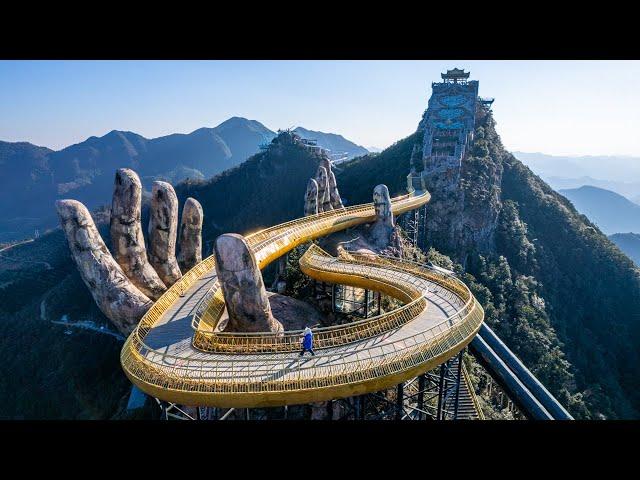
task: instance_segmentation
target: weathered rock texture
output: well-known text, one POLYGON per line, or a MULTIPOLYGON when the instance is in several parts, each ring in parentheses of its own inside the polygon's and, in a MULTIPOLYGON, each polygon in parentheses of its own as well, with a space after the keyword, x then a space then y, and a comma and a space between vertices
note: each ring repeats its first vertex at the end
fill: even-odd
POLYGON ((175 256, 178 212, 178 199, 172 186, 168 183, 160 181, 155 181, 152 188, 152 194, 149 227, 149 261, 167 287, 173 285, 182 275, 175 256))
POLYGON ((376 219, 369 229, 369 237, 376 247, 382 248, 390 244, 391 236, 395 229, 395 225, 392 211, 391 200, 388 189, 386 185, 381 184, 375 187, 373 193, 373 202, 376 215, 376 219))
POLYGON ((179 251, 177 260, 181 269, 186 272, 198 263, 202 261, 202 238, 203 210, 201 204, 193 198, 189 197, 184 204, 183 208, 179 234, 179 251))
POLYGON ((150 307, 152 302, 127 277, 120 266, 111 255, 101 237, 89 212, 83 204, 74 200, 58 200, 56 204, 57 212, 73 258, 83 280, 101 311, 112 321, 121 333, 128 336, 137 324, 139 320, 150 307))
POLYGON ((332 170, 332 164, 328 157, 323 157, 320 162, 320 166, 324 168, 327 174, 328 186, 327 190, 329 194, 329 200, 333 209, 343 208, 342 201, 338 191, 337 184, 334 172, 332 170))
POLYGON ((330 199, 329 182, 328 174, 326 168, 319 165, 316 176, 316 180, 318 184, 318 211, 323 212, 332 210, 331 202, 330 199))
POLYGON ((315 179, 309 179, 306 190, 305 197, 304 215, 307 216, 314 215, 318 213, 318 185, 315 179))
POLYGON ((344 208, 341 197, 338 190, 335 175, 333 171, 330 171, 329 176, 330 198, 331 204, 334 209, 339 209, 344 208))
POLYGON ((138 175, 130 169, 118 169, 115 178, 110 224, 111 243, 115 259, 131 282, 146 295, 154 300, 160 297, 167 288, 149 262, 147 256, 141 223, 141 199, 142 187, 138 175))
POLYGON ((400 257, 402 253, 402 244, 399 232, 394 220, 389 192, 386 185, 378 185, 373 191, 373 199, 376 218, 371 224, 359 226, 354 228, 332 234, 319 240, 320 246, 332 255, 342 255, 342 252, 356 252, 362 254, 380 254, 400 257))
POLYGON ((437 110, 447 107, 436 98, 448 94, 445 90, 460 88, 442 84, 429 101, 429 106, 418 127, 416 140, 412 154, 411 163, 423 174, 427 190, 431 193, 431 199, 426 208, 426 243, 465 265, 469 255, 475 253, 485 254, 495 251, 495 234, 501 207, 501 196, 504 152, 494 129, 494 122, 489 108, 478 104, 476 87, 469 86, 471 92, 466 92, 468 107, 460 109, 468 134, 459 136, 460 145, 456 146, 454 156, 433 155, 432 147, 438 128, 433 128, 435 123, 442 122, 437 110))
POLYGON ((264 283, 254 255, 244 238, 237 234, 223 234, 216 239, 214 248, 216 263, 216 271, 222 288, 229 319, 228 324, 224 331, 237 332, 279 332, 283 330, 282 324, 273 317, 264 283))

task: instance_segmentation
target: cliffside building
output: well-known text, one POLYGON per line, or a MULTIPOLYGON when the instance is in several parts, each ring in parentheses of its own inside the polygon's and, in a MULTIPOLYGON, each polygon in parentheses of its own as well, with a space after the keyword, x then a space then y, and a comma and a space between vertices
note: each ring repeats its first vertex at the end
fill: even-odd
POLYGON ((439 176, 445 177, 449 186, 454 187, 459 177, 462 160, 470 143, 473 139, 475 120, 476 105, 478 101, 478 94, 479 82, 474 80, 468 80, 470 73, 456 68, 441 74, 442 82, 432 82, 432 95, 418 129, 424 132, 422 148, 415 150, 412 165, 415 173, 429 176, 432 182, 439 176))
POLYGON ((413 213, 405 221, 405 226, 410 236, 419 247, 425 247, 429 223, 434 228, 433 222, 451 221, 456 212, 461 211, 460 181, 464 158, 474 138, 477 108, 481 104, 486 107, 490 107, 493 100, 485 100, 478 97, 479 81, 469 80, 470 72, 455 68, 441 74, 442 82, 432 82, 432 95, 418 127, 419 141, 414 145, 411 161, 411 170, 408 180, 409 186, 417 190, 428 189, 434 197, 434 203, 443 205, 431 221, 426 220, 427 207, 413 213))

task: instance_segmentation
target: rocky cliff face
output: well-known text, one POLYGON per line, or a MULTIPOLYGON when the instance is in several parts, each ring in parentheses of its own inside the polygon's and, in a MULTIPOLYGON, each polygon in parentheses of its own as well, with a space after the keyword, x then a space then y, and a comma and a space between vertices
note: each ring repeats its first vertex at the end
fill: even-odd
MULTIPOLYGON (((432 198, 427 208, 427 247, 433 247, 462 264, 454 266, 485 308, 486 322, 576 418, 637 418, 640 411, 640 374, 627 366, 638 364, 640 325, 636 318, 640 303, 640 277, 637 269, 588 219, 577 212, 570 202, 553 190, 502 147, 491 112, 481 103, 474 118, 473 137, 461 162, 459 176, 426 170, 425 179, 432 198)), ((410 161, 423 156, 425 130, 422 122, 416 133, 376 156, 367 156, 344 165, 338 179, 342 192, 349 192, 353 203, 368 201, 367 189, 380 182, 389 183, 394 194, 401 193, 402 177, 412 166, 410 161), (376 171, 375 179, 366 174, 376 171)))
MULTIPOLYGON (((500 197, 503 168, 502 164, 503 150, 498 138, 488 138, 487 127, 490 123, 489 131, 493 131, 494 122, 486 106, 478 105, 476 109, 476 126, 473 138, 461 162, 452 166, 433 164, 427 164, 424 173, 427 188, 433 197, 427 207, 427 243, 465 265, 469 254, 473 252, 485 253, 495 251, 495 231, 501 206, 500 197)), ((419 164, 423 153, 423 143, 425 123, 421 121, 415 141, 412 156, 412 165, 419 164)))

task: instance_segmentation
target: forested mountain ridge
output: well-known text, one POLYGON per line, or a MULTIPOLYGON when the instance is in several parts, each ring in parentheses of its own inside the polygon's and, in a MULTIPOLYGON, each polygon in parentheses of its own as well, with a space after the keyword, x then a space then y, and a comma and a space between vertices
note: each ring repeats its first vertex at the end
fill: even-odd
POLYGON ((617 245, 620 250, 626 254, 637 266, 640 266, 640 234, 629 232, 631 233, 617 233, 609 236, 610 240, 617 245))
MULTIPOLYGON (((638 418, 640 409, 638 363, 640 292, 638 269, 590 221, 503 148, 489 111, 478 112, 475 139, 465 160, 460 186, 464 195, 460 215, 439 219, 429 245, 457 260, 456 268, 484 306, 488 323, 576 418, 638 418), (460 218, 478 219, 486 230, 481 245, 474 245, 475 237, 460 229, 460 218), (486 217, 486 206, 497 216, 486 217)), ((0 271, 0 315, 3 338, 3 368, 23 368, 27 376, 0 375, 0 412, 9 412, 10 418, 112 418, 121 410, 129 385, 118 364, 119 341, 112 337, 78 330, 67 336, 65 327, 50 323, 61 319, 103 321, 72 263, 59 230, 4 253, 0 271), (40 400, 46 390, 48 400, 40 400)), ((194 179, 175 186, 182 203, 188 195, 196 198, 203 204, 205 254, 210 253, 212 240, 223 231, 243 233, 301 216, 306 182, 315 172, 320 158, 282 133, 268 149, 206 181, 194 179)), ((369 154, 346 163, 338 178, 339 189, 350 205, 371 201, 373 186, 385 182, 393 195, 404 192, 415 144, 421 142, 419 131, 378 154, 369 154)), ((435 197, 429 208, 447 200, 435 197)), ((108 228, 100 227, 108 243, 108 228)))
POLYGON ((227 170, 208 180, 189 180, 176 185, 176 192, 181 202, 188 197, 193 197, 202 204, 205 215, 203 226, 203 237, 209 243, 222 233, 235 233, 246 234, 257 229, 267 227, 302 216, 304 204, 303 202, 307 180, 315 175, 321 157, 300 144, 292 141, 291 133, 283 132, 274 139, 268 149, 253 156, 237 167, 227 170))
MULTIPOLYGON (((119 352, 123 341, 104 332, 111 329, 109 322, 95 305, 72 260, 62 230, 55 229, 32 242, 9 249, 0 256, 0 333, 5 341, 0 344, 3 361, 0 365, 0 418, 45 419, 98 419, 115 418, 122 414, 131 385, 126 378, 119 364, 119 352), (97 331, 88 331, 81 322, 97 331), (69 322, 71 326, 53 322, 69 322)), ((210 254, 212 241, 221 233, 234 232, 246 234, 259 228, 269 226, 302 216, 307 180, 315 175, 320 157, 299 144, 291 142, 289 134, 285 132, 275 138, 269 149, 253 156, 238 166, 207 180, 192 180, 175 186, 182 206, 187 196, 193 196, 202 203, 204 212, 203 246, 205 255, 210 254)), ((107 212, 93 212, 105 243, 110 244, 107 212)), ((148 214, 143 205, 142 223, 147 226, 148 214)))
POLYGON ((302 137, 302 138, 316 140, 319 145, 330 151, 330 154, 336 154, 343 153, 347 159, 349 159, 369 153, 367 149, 346 139, 341 135, 330 133, 326 133, 318 131, 308 130, 302 127, 297 127, 292 131, 302 137))
MULTIPOLYGON (((212 128, 204 127, 187 134, 173 134, 149 139, 133 132, 114 130, 100 137, 93 136, 80 143, 55 151, 25 142, 13 143, 0 141, 0 212, 0 243, 32 237, 35 229, 44 230, 58 225, 52 205, 57 198, 73 198, 83 202, 91 209, 109 203, 113 186, 113 172, 118 168, 132 168, 140 175, 145 190, 149 191, 153 180, 164 180, 176 184, 185 179, 206 179, 234 167, 260 151, 260 147, 270 142, 278 134, 257 121, 239 117, 233 117, 212 128)), ((297 127, 302 134, 317 140, 318 146, 351 156, 364 154, 367 150, 336 134, 312 131, 297 127)))
MULTIPOLYGON (((568 200, 558 194, 503 148, 490 110, 482 109, 477 114, 475 137, 469 153, 464 159, 460 185, 464 199, 456 213, 430 223, 429 245, 458 261, 458 269, 485 307, 487 321, 522 360, 577 418, 637 418, 640 410, 638 357, 640 298, 640 281, 637 268, 586 217, 578 213, 568 200), (461 217, 476 220, 486 230, 481 243, 474 243, 474 237, 460 228, 461 217), (490 209, 498 213, 494 223, 485 212, 490 209)), ((338 178, 341 191, 351 192, 350 203, 366 201, 365 193, 379 183, 387 183, 396 194, 404 187, 402 176, 408 173, 413 146, 421 141, 419 131, 379 154, 362 157, 345 164, 338 178)), ((438 192, 432 192, 433 199, 427 208, 427 218, 438 213, 438 192)))
POLYGON ((578 211, 585 215, 607 235, 622 232, 640 232, 640 205, 634 203, 618 193, 589 185, 585 185, 574 189, 562 189, 558 192, 571 201, 578 211))
POLYGON ((31 237, 35 228, 44 229, 57 226, 57 221, 52 205, 58 198, 74 198, 84 203, 91 209, 109 202, 113 185, 113 172, 118 168, 126 167, 138 171, 145 189, 150 191, 151 181, 160 179, 176 183, 186 178, 206 178, 237 165, 259 150, 259 145, 272 139, 276 134, 257 121, 234 117, 213 128, 201 128, 188 134, 175 134, 149 139, 132 132, 114 130, 101 137, 90 137, 86 140, 57 151, 36 147, 28 143, 16 144, 0 141, 0 199, 0 209, 4 212, 0 217, 0 241, 31 237))

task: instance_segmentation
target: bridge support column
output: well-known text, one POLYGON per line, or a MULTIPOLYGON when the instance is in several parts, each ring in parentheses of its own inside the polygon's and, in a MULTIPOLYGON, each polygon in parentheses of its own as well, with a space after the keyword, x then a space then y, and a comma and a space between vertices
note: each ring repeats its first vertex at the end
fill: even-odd
POLYGON ((462 373, 462 357, 464 349, 458 354, 458 362, 456 375, 455 398, 453 417, 455 421, 458 417, 459 396, 460 392, 460 384, 462 373))
POLYGON ((445 365, 447 364, 442 364, 440 368, 438 388, 438 398, 436 416, 436 420, 443 420, 443 414, 442 416, 443 409, 445 386, 445 365))
POLYGON ((424 394, 426 383, 426 378, 424 373, 418 377, 418 394, 417 398, 418 418, 419 420, 423 420, 425 416, 423 412, 424 410, 424 394))
POLYGON ((365 298, 364 307, 364 318, 368 318, 369 316, 369 290, 367 289, 365 289, 365 293, 364 298, 365 298))
POLYGON ((396 413, 395 420, 401 420, 403 415, 404 395, 404 387, 403 383, 397 384, 396 403, 396 413))

